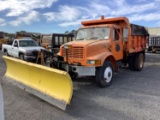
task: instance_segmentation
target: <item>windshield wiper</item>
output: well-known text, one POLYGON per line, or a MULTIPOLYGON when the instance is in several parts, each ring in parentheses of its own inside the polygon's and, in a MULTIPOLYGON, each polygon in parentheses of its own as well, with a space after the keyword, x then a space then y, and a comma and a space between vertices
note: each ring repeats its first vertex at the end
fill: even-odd
POLYGON ((78 38, 80 39, 75 39, 78 40, 84 40, 84 38, 78 38))
POLYGON ((98 37, 92 37, 88 38, 89 40, 92 39, 98 39, 98 37))

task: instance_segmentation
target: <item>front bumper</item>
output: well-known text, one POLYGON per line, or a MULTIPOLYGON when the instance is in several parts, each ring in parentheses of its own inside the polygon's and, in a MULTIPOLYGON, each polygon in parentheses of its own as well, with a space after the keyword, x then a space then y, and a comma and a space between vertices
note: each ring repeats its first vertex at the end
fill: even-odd
POLYGON ((87 66, 78 66, 72 65, 68 65, 68 70, 70 71, 78 74, 78 76, 95 76, 95 70, 96 72, 95 66, 85 67, 87 66))
POLYGON ((36 56, 29 56, 25 55, 24 58, 26 61, 33 60, 37 59, 36 58, 36 56))
POLYGON ((65 64, 61 66, 63 69, 69 73, 74 73, 79 76, 95 76, 95 70, 96 72, 95 66, 85 67, 87 66, 83 66, 71 65, 65 64))
POLYGON ((52 61, 54 62, 50 65, 54 66, 54 68, 57 68, 61 70, 67 71, 69 73, 74 73, 78 76, 95 76, 96 67, 94 66, 84 66, 72 65, 65 62, 59 61, 52 61))

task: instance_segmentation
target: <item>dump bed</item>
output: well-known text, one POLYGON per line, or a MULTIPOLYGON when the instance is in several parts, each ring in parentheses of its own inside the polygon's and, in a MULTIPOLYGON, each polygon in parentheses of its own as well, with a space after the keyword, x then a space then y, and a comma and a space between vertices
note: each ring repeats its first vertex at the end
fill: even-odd
POLYGON ((151 35, 148 40, 148 46, 150 47, 151 46, 155 46, 160 48, 160 35, 151 35))
POLYGON ((41 44, 40 42, 41 46, 45 47, 48 46, 52 48, 58 48, 63 44, 67 42, 73 41, 73 37, 75 36, 68 34, 61 34, 56 33, 52 34, 45 34, 41 36, 41 44))
POLYGON ((128 50, 130 54, 131 53, 142 51, 146 49, 146 43, 149 36, 147 29, 143 26, 132 24, 130 24, 130 29, 131 33, 129 35, 128 33, 128 38, 126 42, 127 46, 127 52, 128 50))
POLYGON ((147 50, 150 51, 154 52, 159 51, 160 51, 160 35, 150 35, 148 40, 147 41, 147 50))
POLYGON ((64 34, 54 33, 52 34, 45 34, 41 36, 40 45, 46 48, 47 49, 48 49, 54 53, 58 53, 59 51, 60 46, 65 43, 72 41, 73 41, 74 35, 70 34, 64 34))

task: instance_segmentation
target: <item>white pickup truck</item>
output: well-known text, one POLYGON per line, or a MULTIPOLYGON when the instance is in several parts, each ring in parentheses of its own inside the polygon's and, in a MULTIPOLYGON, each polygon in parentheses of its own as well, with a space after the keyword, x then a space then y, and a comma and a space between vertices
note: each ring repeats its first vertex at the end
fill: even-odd
POLYGON ((39 51, 42 49, 44 49, 44 48, 38 45, 34 40, 30 39, 15 39, 12 44, 13 45, 3 44, 2 47, 2 51, 5 55, 12 56, 12 57, 19 58, 26 61, 33 60, 35 60, 39 51))

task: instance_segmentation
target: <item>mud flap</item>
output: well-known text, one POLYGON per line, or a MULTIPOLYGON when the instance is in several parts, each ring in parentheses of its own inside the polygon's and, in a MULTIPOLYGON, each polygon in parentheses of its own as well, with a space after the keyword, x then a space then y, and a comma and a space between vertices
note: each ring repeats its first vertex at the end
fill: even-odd
POLYGON ((47 67, 40 65, 27 62, 17 59, 5 56, 3 56, 3 58, 5 61, 7 66, 6 73, 3 78, 4 79, 9 81, 28 92, 33 94, 46 101, 50 103, 55 106, 59 107, 60 109, 65 110, 68 103, 69 104, 72 97, 73 92, 73 88, 72 81, 68 73, 60 70, 47 67))

